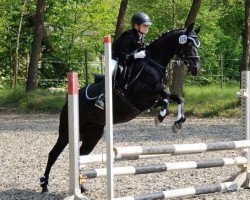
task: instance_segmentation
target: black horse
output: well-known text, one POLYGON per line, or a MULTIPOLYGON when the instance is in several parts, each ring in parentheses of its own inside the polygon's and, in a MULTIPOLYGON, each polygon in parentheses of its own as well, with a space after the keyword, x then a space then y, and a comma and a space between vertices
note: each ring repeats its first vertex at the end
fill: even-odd
MULTIPOLYGON (((175 55, 179 56, 187 66, 192 75, 197 75, 199 68, 198 48, 200 43, 197 37, 199 30, 193 30, 193 24, 187 28, 183 28, 170 31, 163 34, 158 38, 150 43, 146 48, 149 56, 147 58, 138 60, 129 67, 123 70, 127 72, 120 74, 120 82, 119 80, 113 91, 113 118, 115 124, 129 121, 139 115, 144 111, 149 109, 154 106, 162 106, 161 110, 156 119, 157 122, 161 122, 168 113, 168 104, 170 100, 176 101, 179 105, 178 110, 177 120, 175 124, 178 129, 185 120, 183 106, 183 101, 181 96, 170 95, 165 89, 166 75, 166 68, 172 57, 175 55), (126 74, 124 78, 121 78, 122 74, 126 74)), ((80 139, 82 142, 80 149, 80 155, 86 155, 90 153, 103 135, 105 123, 105 111, 94 106, 95 100, 90 97, 95 97, 99 95, 104 83, 100 81, 79 90, 79 121, 80 139)), ((68 143, 68 118, 67 101, 61 112, 59 130, 59 137, 53 149, 49 153, 47 165, 44 175, 40 180, 41 182, 42 192, 48 191, 47 187, 48 183, 49 175, 52 166, 55 162, 68 143)))

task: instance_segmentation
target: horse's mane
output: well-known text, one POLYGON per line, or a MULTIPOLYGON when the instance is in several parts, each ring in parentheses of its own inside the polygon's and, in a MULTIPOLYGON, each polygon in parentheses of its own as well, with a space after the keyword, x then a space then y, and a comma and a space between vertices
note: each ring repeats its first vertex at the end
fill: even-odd
POLYGON ((150 42, 147 46, 148 47, 150 47, 154 45, 158 45, 158 44, 161 40, 162 38, 166 38, 173 34, 175 32, 183 31, 187 29, 185 28, 179 28, 177 29, 169 30, 160 34, 159 36, 150 42))

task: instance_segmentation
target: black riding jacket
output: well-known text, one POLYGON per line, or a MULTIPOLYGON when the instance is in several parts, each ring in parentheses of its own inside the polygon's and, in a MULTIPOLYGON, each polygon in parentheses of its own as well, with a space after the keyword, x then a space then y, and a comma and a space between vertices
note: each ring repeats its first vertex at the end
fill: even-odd
POLYGON ((145 45, 145 39, 144 37, 140 38, 139 35, 138 31, 134 28, 131 29, 124 32, 113 42, 112 47, 112 58, 119 61, 120 63, 124 63, 129 64, 133 62, 135 60, 134 55, 134 51, 139 48, 143 48, 145 45))

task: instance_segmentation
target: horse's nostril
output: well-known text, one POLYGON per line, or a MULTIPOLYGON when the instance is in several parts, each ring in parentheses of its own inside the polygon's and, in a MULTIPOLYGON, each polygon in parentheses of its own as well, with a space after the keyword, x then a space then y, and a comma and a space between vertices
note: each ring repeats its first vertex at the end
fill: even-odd
POLYGON ((198 67, 194 67, 191 72, 193 76, 196 76, 198 73, 198 67))

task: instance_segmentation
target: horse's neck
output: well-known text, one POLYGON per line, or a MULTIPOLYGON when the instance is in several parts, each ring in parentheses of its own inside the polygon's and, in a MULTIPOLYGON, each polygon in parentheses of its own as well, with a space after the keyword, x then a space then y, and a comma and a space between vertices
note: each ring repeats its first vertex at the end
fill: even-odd
POLYGON ((176 34, 172 34, 168 36, 166 36, 167 38, 162 37, 156 44, 149 45, 148 48, 149 53, 150 51, 151 58, 159 64, 163 66, 167 66, 167 65, 173 57, 175 55, 178 45, 176 37, 177 37, 176 34))

